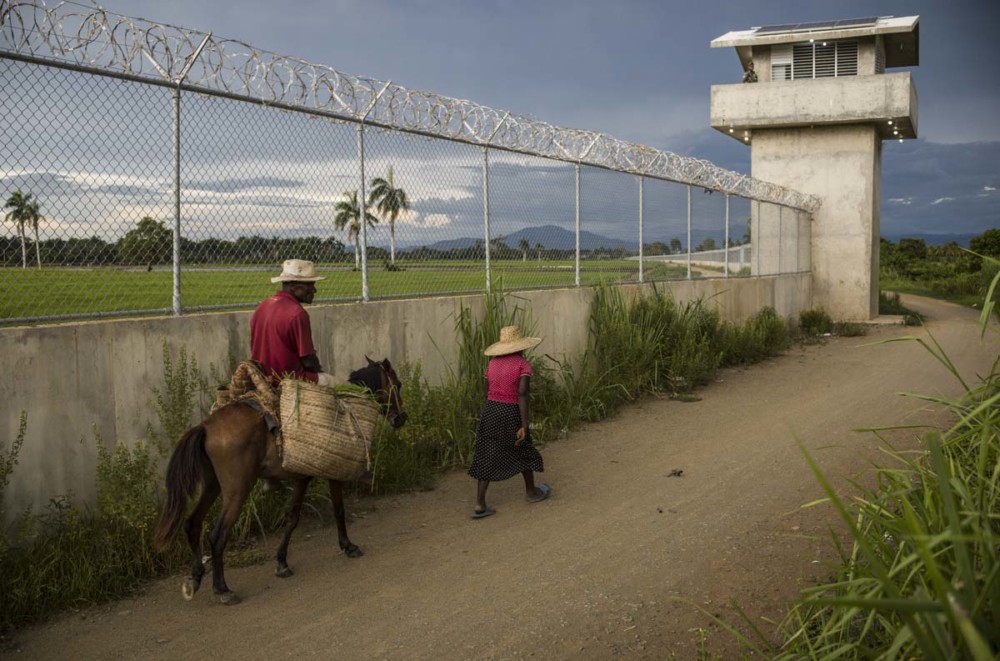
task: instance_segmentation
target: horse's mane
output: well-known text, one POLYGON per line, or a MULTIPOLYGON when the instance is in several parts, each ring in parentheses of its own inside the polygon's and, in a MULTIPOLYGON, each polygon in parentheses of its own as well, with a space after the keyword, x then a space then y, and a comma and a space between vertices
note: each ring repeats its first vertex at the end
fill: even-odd
POLYGON ((354 371, 349 375, 349 382, 353 384, 365 387, 370 390, 374 395, 382 386, 381 375, 381 363, 372 363, 367 366, 354 371))

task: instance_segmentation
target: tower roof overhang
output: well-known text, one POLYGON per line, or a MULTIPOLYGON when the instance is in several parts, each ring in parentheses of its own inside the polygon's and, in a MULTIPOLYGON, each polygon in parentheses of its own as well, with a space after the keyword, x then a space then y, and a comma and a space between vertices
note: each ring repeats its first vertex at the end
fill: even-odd
POLYGON ((864 19, 793 24, 756 27, 746 30, 729 32, 711 41, 711 48, 734 47, 745 70, 751 60, 753 46, 774 45, 807 41, 811 39, 834 40, 882 36, 885 42, 886 68, 913 66, 919 65, 919 16, 891 17, 873 17, 870 21, 860 24, 864 19))

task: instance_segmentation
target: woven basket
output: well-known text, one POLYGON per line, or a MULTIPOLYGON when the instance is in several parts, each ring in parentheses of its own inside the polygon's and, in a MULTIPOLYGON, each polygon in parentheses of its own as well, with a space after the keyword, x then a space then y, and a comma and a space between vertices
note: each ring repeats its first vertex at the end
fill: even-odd
POLYGON ((349 393, 337 393, 332 389, 307 381, 284 379, 281 384, 280 406, 283 443, 282 465, 285 470, 304 475, 347 481, 359 478, 370 468, 371 445, 379 411, 377 403, 368 396, 349 393))

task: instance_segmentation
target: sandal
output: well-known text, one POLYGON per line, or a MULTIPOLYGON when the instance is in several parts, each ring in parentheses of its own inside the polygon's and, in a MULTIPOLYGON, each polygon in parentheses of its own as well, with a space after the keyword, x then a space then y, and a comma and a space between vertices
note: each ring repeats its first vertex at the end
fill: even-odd
POLYGON ((543 501, 549 498, 552 492, 551 487, 547 484, 543 484, 536 487, 537 494, 535 496, 529 497, 527 499, 529 503, 535 503, 543 501))
POLYGON ((483 511, 475 510, 471 516, 472 519, 479 519, 488 517, 495 514, 495 510, 487 506, 483 511))

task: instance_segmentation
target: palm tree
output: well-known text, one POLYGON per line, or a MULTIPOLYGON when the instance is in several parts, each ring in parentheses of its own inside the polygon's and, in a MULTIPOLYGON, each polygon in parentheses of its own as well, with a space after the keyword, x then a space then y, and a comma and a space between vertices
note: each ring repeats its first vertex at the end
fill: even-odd
POLYGON ((534 247, 535 252, 536 250, 537 259, 540 263, 541 260, 542 252, 544 250, 544 246, 540 243, 536 243, 534 247))
POLYGON ((43 219, 40 213, 38 200, 31 202, 28 208, 28 220, 32 225, 34 236, 37 268, 41 269, 40 250, 38 231, 39 224, 43 219))
POLYGON ((527 261, 527 255, 530 248, 530 242, 526 238, 522 238, 519 242, 519 248, 522 253, 522 261, 527 261))
POLYGON ((383 218, 388 218, 390 229, 390 255, 391 263, 395 265, 394 227, 399 214, 404 210, 410 210, 409 201, 406 192, 401 188, 394 187, 393 167, 390 165, 385 179, 376 176, 371 182, 372 188, 368 198, 368 205, 376 208, 383 218))
POLYGON ((39 203, 34 199, 32 194, 23 194, 19 189, 6 199, 3 209, 12 208, 3 218, 8 222, 12 221, 17 225, 18 233, 21 242, 22 254, 22 268, 26 268, 27 257, 25 225, 30 222, 34 229, 35 237, 36 257, 40 269, 40 256, 38 250, 38 223, 42 218, 39 212, 39 203))
MULTIPOLYGON (((336 215, 334 219, 337 230, 343 230, 346 226, 348 230, 348 242, 353 241, 355 248, 355 270, 359 269, 360 251, 359 239, 361 231, 360 211, 358 199, 358 190, 344 192, 345 199, 337 203, 335 207, 336 215)), ((369 227, 373 227, 379 220, 368 211, 368 205, 365 206, 364 215, 369 227)))

